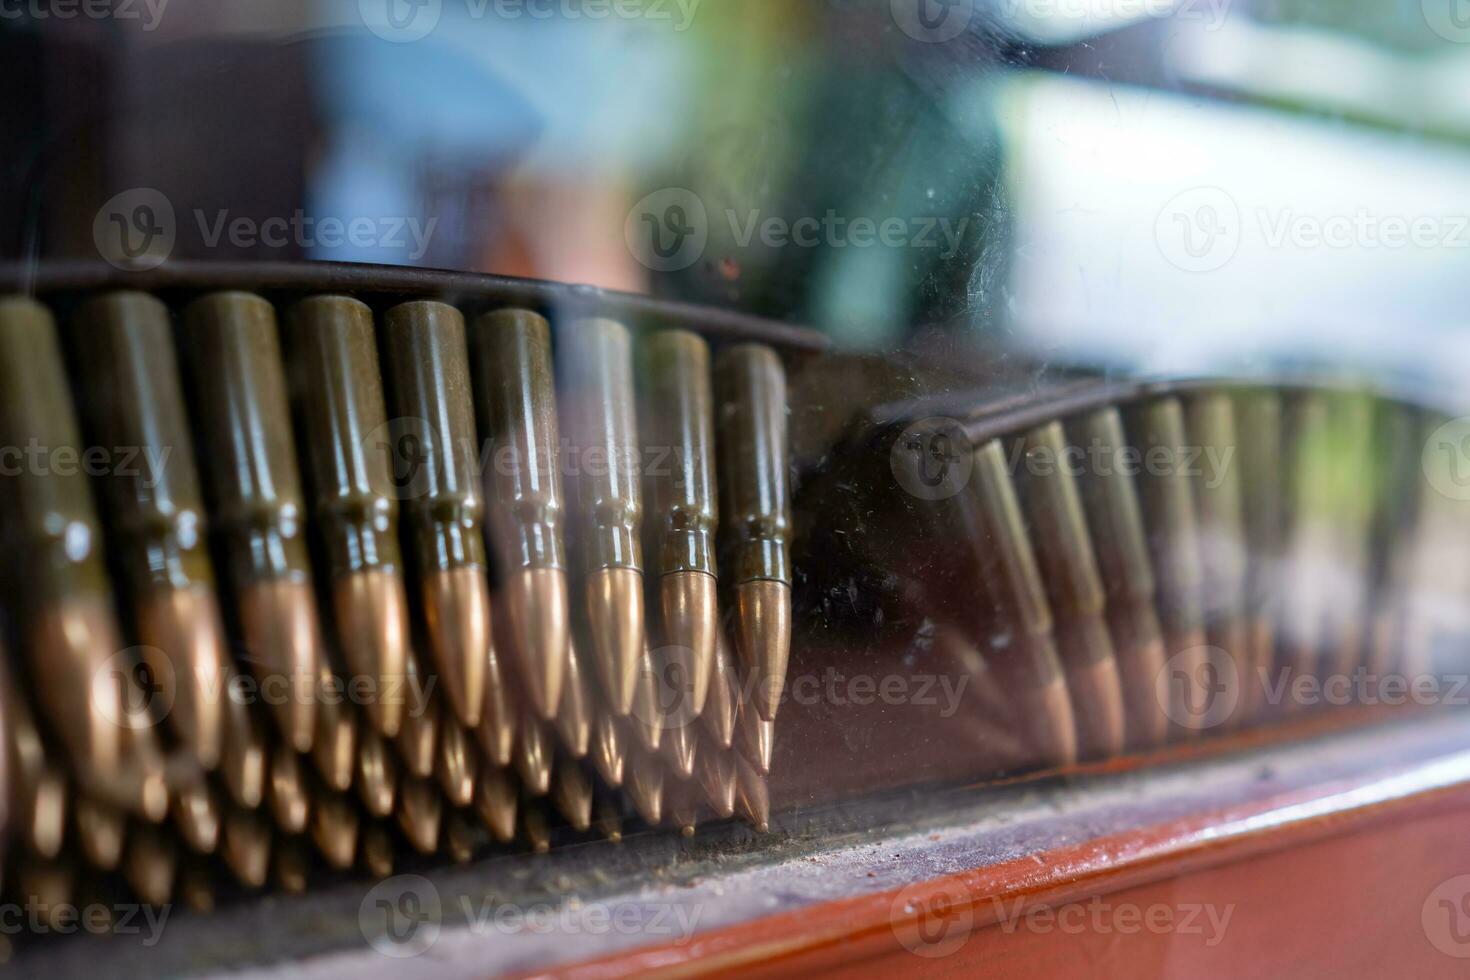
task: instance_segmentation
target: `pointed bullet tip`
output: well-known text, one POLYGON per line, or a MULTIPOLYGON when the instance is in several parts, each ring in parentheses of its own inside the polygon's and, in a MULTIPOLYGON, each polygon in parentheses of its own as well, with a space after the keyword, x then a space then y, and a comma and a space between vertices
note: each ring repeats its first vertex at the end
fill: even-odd
POLYGON ((775 719, 784 689, 789 658, 791 631, 791 588, 781 581, 759 580, 740 585, 737 589, 737 649, 743 665, 752 676, 752 698, 760 716, 769 722, 775 719))
POLYGON ((380 567, 352 573, 338 581, 334 591, 334 603, 340 643, 353 675, 371 679, 375 688, 365 710, 374 727, 388 738, 396 735, 400 727, 405 701, 405 662, 408 655, 408 612, 401 577, 395 572, 380 567))
POLYGON ((322 662, 320 634, 314 595, 309 583, 293 580, 275 579, 249 584, 241 590, 241 617, 247 654, 265 696, 269 695, 284 735, 299 753, 309 752, 313 744, 316 719, 316 690, 322 662))
POLYGON ((588 576, 586 586, 588 624, 592 637, 594 655, 606 695, 616 715, 625 716, 632 710, 639 670, 646 644, 643 601, 643 579, 640 571, 624 568, 600 569, 588 576))
POLYGON ((565 573, 558 569, 529 569, 507 576, 504 588, 504 601, 511 628, 512 656, 521 679, 530 692, 534 709, 543 720, 552 720, 560 703, 568 653, 569 634, 568 619, 568 587, 565 573))
POLYGON ((486 665, 492 651, 491 604, 485 571, 476 567, 467 567, 433 573, 424 582, 424 608, 432 654, 455 714, 466 727, 473 728, 480 724, 484 698, 486 665))
POLYGON ((665 575, 661 582, 661 591, 665 638, 670 646, 688 651, 687 662, 691 717, 701 714, 705 709, 715 666, 717 638, 719 630, 717 591, 717 582, 714 576, 700 572, 676 572, 665 575))

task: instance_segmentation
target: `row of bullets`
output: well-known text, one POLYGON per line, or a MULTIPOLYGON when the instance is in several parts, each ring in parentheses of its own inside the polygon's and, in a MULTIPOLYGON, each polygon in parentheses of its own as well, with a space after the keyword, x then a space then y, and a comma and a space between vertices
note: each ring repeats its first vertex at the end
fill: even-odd
POLYGON ((786 758, 772 787, 777 804, 933 780, 976 779, 1108 759, 1301 714, 1312 705, 1373 702, 1358 692, 1397 676, 1401 688, 1464 670, 1464 642, 1470 638, 1470 509, 1458 458, 1434 448, 1445 417, 1402 401, 1348 388, 1216 383, 1131 388, 1099 381, 1022 394, 993 393, 969 414, 930 402, 876 410, 825 471, 804 478, 799 512, 825 506, 826 522, 797 543, 806 578, 800 604, 815 608, 813 633, 799 636, 791 670, 795 684, 828 672, 937 674, 965 693, 951 714, 918 703, 850 704, 839 727, 818 710, 787 709, 786 732, 804 746, 803 759, 786 758), (853 730, 865 733, 850 765, 835 775, 803 760, 853 746, 853 730), (833 555, 829 575, 816 556, 833 555))
POLYGON ((759 343, 727 347, 713 364, 707 342, 688 330, 655 331, 635 346, 628 328, 609 319, 577 319, 557 328, 529 310, 492 310, 468 322, 454 305, 410 300, 380 314, 349 296, 306 296, 277 322, 276 306, 256 294, 224 291, 195 298, 177 317, 153 295, 118 291, 86 299, 58 324, 47 306, 26 298, 0 299, 0 444, 8 458, 0 530, 5 547, 3 722, 7 746, 11 888, 48 897, 117 871, 146 902, 167 902, 176 885, 192 905, 207 906, 218 866, 246 887, 302 888, 313 863, 386 875, 401 850, 468 860, 489 843, 522 836, 544 851, 556 821, 616 838, 628 813, 691 832, 703 812, 768 824, 766 781, 791 632, 785 374, 777 354, 759 343))

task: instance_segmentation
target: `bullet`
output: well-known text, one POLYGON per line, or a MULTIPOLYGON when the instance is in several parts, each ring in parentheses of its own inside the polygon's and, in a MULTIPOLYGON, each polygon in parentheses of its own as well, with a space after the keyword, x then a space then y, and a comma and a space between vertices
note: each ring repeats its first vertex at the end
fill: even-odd
MULTIPOLYGON (((1017 478, 1017 492, 1028 520, 1037 563, 1055 621, 1056 639, 1073 704, 1082 757, 1095 760, 1121 754, 1125 745, 1126 708, 1112 642, 1104 618, 1105 594, 1074 475, 1064 466, 1023 466, 1017 478)), ((1055 421, 1025 434, 1020 446, 1029 458, 1064 460, 1070 451, 1061 423, 1055 421)))
POLYGON ((1404 632, 1412 556, 1413 532, 1418 519, 1418 482, 1424 478, 1420 460, 1419 423, 1415 413, 1403 403, 1384 399, 1377 406, 1374 437, 1375 457, 1378 463, 1375 485, 1377 505, 1372 516, 1369 568, 1372 611, 1370 617, 1371 636, 1365 662, 1368 672, 1381 677, 1400 670, 1399 658, 1405 643, 1404 632))
POLYGON ((232 808, 225 813, 221 853, 225 863, 239 882, 248 889, 255 890, 263 887, 268 877, 272 847, 272 835, 268 822, 255 811, 232 808))
POLYGON ((15 679, 5 667, 4 649, 0 649, 0 696, 3 700, 5 726, 6 770, 11 792, 7 807, 13 838, 25 845, 41 859, 49 860, 58 857, 64 840, 68 811, 69 791, 59 761, 50 755, 36 726, 24 693, 17 688, 15 679))
POLYGON ((684 725, 673 724, 664 731, 660 749, 662 756, 674 774, 685 780, 692 778, 694 773, 698 742, 698 724, 692 720, 684 725))
POLYGON ((351 676, 371 679, 373 693, 365 708, 369 721, 389 738, 398 732, 404 703, 405 662, 410 641, 409 611, 398 539, 399 512, 385 400, 372 313, 365 304, 343 296, 317 296, 299 302, 292 309, 287 333, 291 387, 305 439, 308 477, 313 496, 313 517, 331 584, 332 608, 339 646, 347 657, 351 676))
POLYGON ((536 797, 544 796, 549 791, 550 785, 554 743, 549 733, 541 722, 529 708, 522 713, 515 756, 516 768, 527 793, 536 797))
POLYGON ((1119 410, 1109 407, 1080 417, 1068 424, 1069 441, 1074 445, 1096 447, 1097 461, 1080 477, 1079 488, 1106 597, 1106 613, 1127 709, 1125 728, 1129 748, 1138 750, 1162 745, 1168 736, 1169 717, 1156 693, 1157 680, 1165 668, 1166 656, 1155 604, 1155 579, 1136 484, 1121 455, 1128 446, 1119 410))
POLYGON ((441 727, 436 766, 436 775, 446 798, 451 806, 462 807, 470 805, 473 798, 478 760, 472 737, 466 730, 453 720, 447 719, 441 727))
POLYGON ((515 839, 517 808, 517 790, 514 782, 505 771, 493 766, 482 766, 477 778, 473 804, 482 821, 500 843, 508 843, 515 839))
MULTIPOLYGON (((146 669, 135 663, 129 666, 117 666, 110 681, 119 688, 123 710, 121 748, 123 764, 116 773, 99 773, 90 785, 100 801, 107 802, 151 823, 158 823, 166 818, 168 810, 168 773, 166 760, 157 742, 153 727, 155 720, 149 704, 150 695, 143 690, 141 680, 146 677, 146 669)), ((194 764, 191 756, 179 756, 178 777, 202 778, 203 774, 194 764)))
POLYGON ((1203 620, 1203 574, 1194 490, 1186 469, 1192 454, 1188 445, 1182 406, 1177 398, 1168 397, 1133 405, 1127 412, 1127 427, 1133 446, 1146 459, 1163 460, 1139 473, 1139 487, 1151 559, 1157 574, 1157 602, 1170 675, 1162 682, 1168 692, 1174 733, 1179 737, 1193 737, 1206 727, 1216 700, 1203 620))
POLYGON ((372 822, 364 827, 360 835, 362 864, 372 878, 381 880, 392 876, 394 869, 394 845, 388 829, 380 823, 372 822))
POLYGON ((356 783, 363 806, 372 817, 382 818, 391 816, 396 800, 397 764, 387 742, 375 730, 367 729, 363 733, 356 762, 356 783))
POLYGON ((627 740, 622 723, 607 710, 599 710, 595 716, 590 755, 596 770, 605 783, 612 787, 620 787, 624 778, 627 748, 627 740))
POLYGON ((710 691, 705 703, 705 708, 699 717, 720 748, 729 750, 733 745, 735 724, 741 686, 726 632, 722 629, 716 632, 715 658, 711 678, 710 691))
POLYGON ((203 457, 205 482, 215 526, 220 534, 249 665, 272 704, 281 730, 298 752, 310 751, 314 734, 316 686, 323 655, 306 535, 307 514, 292 431, 285 376, 273 307, 256 295, 226 292, 205 296, 186 307, 181 347, 198 435, 210 449, 203 457))
POLYGON ((221 820, 220 803, 208 779, 199 778, 185 784, 172 793, 171 809, 181 837, 188 848, 198 854, 209 854, 215 851, 220 836, 221 820))
POLYGON ((346 700, 346 691, 341 681, 327 666, 323 664, 321 680, 321 692, 318 697, 317 726, 312 752, 317 771, 328 787, 339 792, 346 792, 351 786, 357 749, 358 729, 353 708, 346 700))
POLYGON ((416 657, 410 652, 406 665, 410 698, 396 743, 408 774, 426 780, 433 774, 438 730, 441 724, 437 700, 430 697, 416 657))
POLYGON ((428 780, 409 777, 403 780, 400 786, 400 802, 396 814, 400 828, 414 849, 424 855, 432 855, 438 848, 443 808, 443 800, 436 786, 428 780))
POLYGON ((315 796, 311 818, 311 836, 317 848, 331 867, 337 870, 346 870, 352 867, 357 848, 359 821, 358 811, 346 796, 336 792, 324 791, 315 796))
POLYGON ((718 633, 716 536, 718 511, 714 469, 715 461, 714 415, 708 346, 697 335, 681 329, 655 332, 646 343, 646 393, 642 417, 647 430, 645 456, 666 458, 662 466, 649 465, 650 534, 654 538, 665 643, 689 651, 691 717, 703 713, 714 668, 716 637, 718 633))
POLYGON ((84 796, 75 799, 73 807, 75 825, 85 858, 94 867, 103 871, 114 871, 119 867, 126 841, 126 815, 119 809, 84 796))
POLYGON ((696 778, 704 793, 706 802, 719 818, 725 819, 734 815, 738 788, 734 757, 732 753, 722 750, 705 734, 700 748, 696 755, 696 778))
POLYGON ((749 700, 742 700, 737 714, 736 729, 737 750, 757 772, 763 776, 769 774, 773 756, 775 723, 762 718, 749 700))
POLYGON ((309 858, 304 839, 300 837, 284 837, 278 841, 273 853, 273 867, 276 884, 281 891, 289 895, 300 895, 305 893, 309 884, 309 858))
POLYGON ((300 760, 292 748, 284 743, 277 743, 271 755, 270 774, 270 809, 279 828, 287 834, 298 834, 305 831, 308 824, 311 798, 300 760))
POLYGON ((745 672, 753 678, 754 704, 763 719, 773 722, 783 693, 790 648, 791 608, 789 541, 790 532, 787 439, 787 400, 784 370, 775 353, 764 346, 750 344, 733 347, 722 354, 717 365, 721 459, 721 495, 725 524, 735 540, 729 566, 736 593, 736 650, 745 672))
MULTIPOLYGON (((114 613, 103 549, 102 529, 95 512, 88 477, 82 468, 24 465, 2 479, 6 509, 0 529, 0 547, 16 559, 7 570, 14 610, 21 617, 22 647, 42 709, 83 783, 121 775, 124 708, 108 662, 123 646, 114 613)), ((54 322, 46 308, 28 298, 0 298, 0 447, 40 445, 54 453, 68 448, 80 457, 85 449, 77 427, 54 322)))
POLYGON ((997 675, 1016 700, 1016 719, 1026 728, 1025 737, 1045 764, 1065 767, 1077 759, 1077 732, 1074 710, 1053 637, 1053 618, 1001 445, 994 439, 976 449, 970 488, 959 496, 974 543, 981 587, 995 618, 990 628, 1011 639, 1002 656, 994 658, 997 675))
POLYGON ((169 312, 162 302, 141 292, 113 292, 85 303, 72 320, 69 339, 75 352, 83 419, 94 446, 136 447, 138 465, 111 467, 100 482, 113 545, 124 570, 124 591, 135 610, 139 644, 168 710, 169 726, 202 767, 212 770, 219 762, 224 734, 222 697, 226 649, 207 537, 207 516, 191 439, 169 312))
POLYGON ((208 864, 198 859, 186 860, 180 871, 177 883, 177 891, 188 909, 197 913, 208 914, 216 909, 216 896, 213 875, 208 864))
POLYGON ((145 905, 164 906, 170 902, 179 859, 178 852, 173 840, 158 828, 147 824, 135 824, 130 833, 122 871, 129 885, 145 905))
POLYGON ((485 842, 482 829, 472 824, 462 811, 450 810, 445 817, 445 848, 451 860, 457 864, 467 864, 472 861, 477 850, 485 842))
POLYGON ((535 854, 545 854, 549 852, 551 844, 550 831, 545 810, 540 802, 529 802, 524 808, 522 826, 528 843, 535 854))
POLYGON ((229 695, 238 676, 232 665, 225 664, 225 695, 222 702, 224 721, 224 741, 220 768, 227 791, 236 804, 247 809, 254 809, 261 805, 264 798, 267 779, 267 749, 262 728, 249 705, 229 695))
POLYGON ((769 832, 770 810, 769 792, 764 778, 741 757, 736 757, 734 761, 737 779, 737 789, 736 802, 738 814, 760 833, 769 832))
POLYGON ((668 785, 668 822, 679 830, 682 836, 688 838, 694 835, 697 829, 697 820, 699 812, 698 788, 694 783, 677 780, 668 785))
POLYGON ((661 762, 653 755, 641 750, 633 750, 629 756, 623 787, 625 793, 642 819, 651 826, 656 826, 662 821, 663 807, 663 790, 666 770, 661 762))
POLYGON ((573 760, 561 758, 556 765, 551 796, 557 809, 576 831, 585 832, 591 828, 593 792, 592 786, 581 766, 573 760))
POLYGON ((639 662, 646 640, 643 589, 641 458, 636 423, 630 336, 625 326, 608 319, 586 319, 574 322, 563 331, 557 359, 562 386, 561 417, 576 476, 570 483, 581 568, 585 577, 586 611, 593 657, 604 689, 616 712, 624 715, 631 709, 639 662))
POLYGON ((575 759, 584 759, 591 749, 593 721, 598 706, 598 696, 588 669, 582 662, 577 646, 569 643, 569 654, 560 707, 557 713, 555 726, 563 749, 575 759))
POLYGON ((478 439, 470 385, 464 319, 456 309, 442 303, 422 301, 397 305, 386 314, 386 334, 393 378, 393 404, 401 432, 395 433, 395 452, 409 464, 410 481, 400 489, 414 555, 433 659, 444 681, 454 713, 467 728, 478 726, 483 704, 486 662, 494 656, 482 492, 477 466, 478 439))
POLYGON ((43 926, 49 931, 56 931, 58 926, 75 928, 75 917, 69 914, 72 907, 76 883, 76 870, 70 862, 44 859, 29 855, 21 856, 16 870, 14 888, 22 904, 28 909, 32 909, 43 926))
POLYGON ((598 830, 604 838, 613 843, 619 843, 623 840, 622 827, 622 812, 615 799, 609 795, 598 793, 595 797, 594 802, 595 822, 598 830))
POLYGON ((1242 511, 1247 553, 1246 613, 1250 662, 1249 682, 1242 687, 1241 717, 1256 718, 1266 710, 1266 687, 1261 678, 1275 668, 1276 634, 1281 615, 1282 555, 1284 540, 1284 492, 1281 397, 1275 389, 1259 388, 1242 391, 1236 399, 1240 431, 1249 435, 1239 446, 1242 489, 1242 511))
MULTIPOLYGON (((1235 405, 1228 391, 1209 391, 1189 395, 1184 401, 1188 439, 1199 457, 1192 479, 1197 510, 1203 583, 1203 612, 1207 642, 1229 660, 1218 665, 1222 670, 1234 666, 1238 692, 1258 682, 1252 675, 1253 653, 1246 614, 1247 558, 1240 470, 1234 461, 1239 447, 1235 405)), ((1217 697, 1213 709, 1203 719, 1207 729, 1222 725, 1238 726, 1248 720, 1239 697, 1233 706, 1229 698, 1217 697)))
POLYGON ((1370 402, 1363 396, 1303 390, 1287 406, 1288 467, 1287 506, 1287 599, 1282 628, 1296 673, 1313 675, 1325 683, 1332 677, 1350 677, 1360 659, 1364 644, 1361 626, 1367 554, 1373 476, 1367 450, 1374 436, 1370 402))
POLYGON ((501 591, 510 625, 510 655, 540 717, 550 720, 560 704, 569 644, 569 599, 563 540, 563 501, 558 461, 559 437, 549 325, 539 315, 521 310, 503 310, 478 317, 471 333, 475 390, 481 429, 490 443, 492 465, 486 477, 493 489, 490 528, 503 578, 501 591))
POLYGON ((650 651, 645 649, 635 679, 634 699, 625 726, 631 730, 638 743, 649 753, 656 753, 661 743, 666 724, 660 700, 660 685, 657 666, 650 651))

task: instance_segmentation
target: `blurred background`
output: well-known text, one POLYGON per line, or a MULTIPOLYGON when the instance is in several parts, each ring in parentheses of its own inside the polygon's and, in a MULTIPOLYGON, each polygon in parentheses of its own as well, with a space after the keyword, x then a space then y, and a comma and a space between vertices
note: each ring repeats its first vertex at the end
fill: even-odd
POLYGON ((0 0, 0 79, 11 96, 0 107, 0 257, 14 262, 309 259, 401 264, 526 276, 686 299, 819 327, 844 348, 884 352, 942 335, 946 344, 1021 351, 1046 363, 1180 372, 1305 365, 1407 379, 1462 376, 1470 356, 1470 28, 1467 0, 416 0, 121 0, 105 3, 0 0))

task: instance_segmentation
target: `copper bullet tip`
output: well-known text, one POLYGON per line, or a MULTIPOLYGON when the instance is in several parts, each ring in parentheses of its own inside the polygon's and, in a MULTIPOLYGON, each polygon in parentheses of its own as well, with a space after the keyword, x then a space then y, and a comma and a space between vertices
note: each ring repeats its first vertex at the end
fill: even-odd
POLYGON ((545 796, 550 790, 552 763, 552 743, 542 723, 528 713, 523 718, 520 728, 515 761, 522 783, 529 794, 536 797, 545 796))
POLYGON ((715 666, 715 651, 719 629, 716 578, 701 572, 685 571, 664 575, 660 583, 665 639, 670 646, 688 651, 687 661, 690 704, 689 717, 700 715, 705 709, 715 666))
POLYGON ((791 588, 784 583, 771 580, 759 580, 740 585, 737 589, 737 652, 750 679, 751 696, 755 707, 763 719, 771 722, 775 719, 784 689, 790 649, 791 617, 791 588))
POLYGON ((440 737, 436 773, 442 789, 450 804, 457 807, 469 806, 473 799, 477 766, 477 759, 469 733, 457 723, 446 719, 440 733, 440 737))
POLYGON ((728 818, 734 815, 738 786, 733 757, 728 753, 706 743, 698 753, 696 770, 699 782, 704 791, 706 800, 713 811, 721 818, 728 818))
POLYGON ((553 798, 557 807, 573 828, 580 832, 585 832, 591 828, 593 795, 592 786, 580 766, 574 762, 564 760, 558 764, 553 789, 553 798))
POLYGON ((314 597, 309 582, 277 579, 247 585, 241 592, 241 617, 247 654, 264 696, 271 705, 284 735, 297 752, 310 752, 314 739, 316 704, 315 693, 322 661, 319 625, 314 597))
POLYGON ((737 807, 742 817, 760 832, 765 833, 769 831, 769 812, 770 808, 769 793, 764 778, 759 774, 742 758, 735 758, 735 764, 738 788, 737 797, 737 807))
POLYGON ((632 710, 640 663, 645 647, 642 573, 628 568, 599 569, 588 576, 586 587, 588 622, 593 640, 595 658, 606 695, 615 713, 622 717, 632 710))
POLYGON ((370 679, 374 686, 365 709, 369 720, 378 731, 389 737, 396 735, 400 728, 406 697, 405 673, 408 644, 408 611, 401 578, 396 573, 381 569, 368 569, 347 575, 335 582, 334 601, 341 646, 353 675, 370 679))
POLYGON ((204 769, 214 769, 220 761, 224 736, 225 650, 220 614, 213 590, 202 587, 156 591, 143 602, 139 614, 139 639, 144 646, 162 651, 166 659, 163 664, 149 664, 156 678, 172 682, 172 705, 168 719, 175 733, 204 769))
POLYGON ((719 746, 725 749, 733 748, 740 684, 733 657, 729 648, 728 638, 723 630, 718 630, 716 636, 715 657, 709 696, 700 718, 719 746))
POLYGON ((592 759, 597 772, 607 784, 613 787, 620 787, 624 778, 626 758, 626 738, 620 722, 609 713, 600 711, 595 720, 591 750, 592 759))
POLYGON ((771 768, 773 753, 775 723, 761 718, 748 703, 742 703, 737 722, 737 737, 741 754, 757 773, 763 776, 769 774, 771 768))
POLYGON ((662 739, 661 750, 665 759, 673 771, 682 779, 690 779, 694 775, 697 743, 696 733, 692 722, 688 725, 675 725, 666 730, 662 739))
POLYGON ((664 768, 654 757, 638 752, 630 759, 624 785, 624 789, 640 816, 650 825, 657 825, 662 821, 663 801, 664 768))
POLYGON ((537 713, 544 719, 552 719, 560 703, 568 653, 568 588, 565 573, 558 569, 529 569, 510 575, 505 582, 504 600, 510 623, 513 652, 521 676, 530 693, 537 713))
POLYGON ((510 843, 515 837, 518 803, 516 787, 508 774, 497 768, 487 766, 482 768, 475 789, 474 806, 482 821, 500 843, 510 843))
POLYGON ((492 631, 490 597, 485 573, 475 566, 435 572, 424 582, 424 608, 432 654, 455 714, 466 727, 473 728, 480 724, 484 700, 486 664, 492 654, 492 631))
POLYGON ((125 685, 111 668, 113 655, 121 648, 116 622, 105 600, 86 596, 40 609, 34 631, 31 662, 45 669, 36 670, 36 680, 44 707, 85 779, 115 773, 122 759, 124 736, 133 718, 123 700, 125 685))
POLYGON ((400 794, 400 805, 396 813, 399 825, 412 846, 421 854, 430 855, 437 850, 442 819, 443 801, 436 787, 427 781, 410 778, 403 783, 400 794))
POLYGON ((484 693, 480 723, 476 730, 480 745, 491 762, 503 768, 511 764, 515 736, 516 714, 510 681, 502 672, 498 658, 492 648, 486 663, 484 693))
POLYGON ((572 757, 579 759, 584 758, 591 749, 593 721, 596 696, 587 672, 589 666, 584 664, 574 643, 569 647, 568 670, 556 719, 556 728, 563 746, 572 757))

